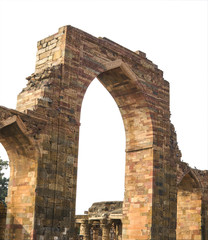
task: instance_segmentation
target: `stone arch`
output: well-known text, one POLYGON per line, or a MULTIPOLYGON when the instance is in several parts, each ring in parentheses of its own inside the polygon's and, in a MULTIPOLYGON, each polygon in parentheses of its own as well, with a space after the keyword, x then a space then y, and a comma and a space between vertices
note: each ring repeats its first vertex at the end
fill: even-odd
POLYGON ((145 95, 143 87, 138 78, 133 72, 128 65, 120 59, 113 61, 109 62, 103 65, 104 70, 100 71, 98 74, 94 74, 88 79, 88 83, 87 87, 83 90, 81 99, 81 103, 87 88, 94 78, 97 78, 101 83, 108 91, 111 95, 115 101, 121 113, 122 118, 124 123, 124 127, 126 132, 127 143, 126 147, 126 151, 135 151, 141 148, 151 148, 153 145, 153 128, 152 119, 150 114, 149 105, 145 95), (144 128, 140 131, 146 132, 147 138, 145 143, 145 137, 143 134, 141 142, 138 145, 138 139, 132 139, 140 134, 128 135, 132 131, 133 127, 138 126, 139 122, 133 123, 134 120, 139 121, 140 118, 144 118, 142 123, 144 128), (135 145, 132 145, 132 141, 134 141, 135 145), (131 140, 131 146, 129 145, 131 140), (144 123, 146 117, 145 125, 144 123))
POLYGON ((35 73, 28 77, 28 84, 18 96, 17 108, 24 116, 37 122, 43 122, 35 135, 41 150, 41 154, 38 160, 37 187, 34 191, 36 195, 34 221, 34 236, 38 239, 72 238, 74 229, 77 169, 80 116, 82 102, 86 89, 96 76, 110 93, 119 107, 124 123, 126 135, 126 160, 125 183, 125 194, 123 208, 123 238, 131 240, 140 239, 175 239, 176 213, 176 173, 177 149, 173 141, 170 119, 169 102, 169 83, 164 80, 162 71, 141 52, 133 52, 105 38, 97 38, 70 26, 66 26, 59 29, 58 33, 38 42, 38 49, 35 73))
MULTIPOLYGON (((153 183, 153 176, 150 175, 154 172, 151 163, 153 154, 152 150, 153 146, 153 131, 152 120, 143 87, 140 83, 138 77, 133 72, 128 65, 120 59, 108 62, 107 64, 103 64, 103 70, 96 74, 92 74, 90 78, 87 79, 87 85, 88 87, 91 82, 96 77, 109 92, 117 104, 122 116, 126 135, 126 161, 125 184, 124 214, 123 225, 124 230, 127 226, 130 218, 132 222, 131 225, 135 232, 134 234, 139 236, 147 223, 141 219, 146 219, 146 217, 142 217, 138 211, 138 202, 145 201, 146 208, 145 211, 147 216, 151 210, 152 204, 152 195, 147 196, 146 193, 148 190, 145 186, 148 180, 144 180, 143 176, 148 174, 149 180, 148 187, 153 183), (144 188, 138 187, 137 182, 144 188), (125 215, 126 212, 131 213, 125 215)), ((82 90, 83 91, 76 90, 82 94, 79 100, 81 105, 87 87, 82 90)), ((148 221, 149 225, 153 221, 149 217, 148 221)), ((150 231, 146 234, 150 235, 150 231)))
POLYGON ((11 239, 15 236, 15 239, 29 239, 32 237, 33 233, 34 224, 32 216, 34 215, 35 209, 35 192, 37 172, 37 161, 39 154, 32 138, 28 136, 27 130, 25 125, 19 116, 14 115, 7 118, 0 122, 0 141, 4 147, 9 157, 10 163, 10 178, 9 182, 8 195, 6 200, 7 206, 6 226, 5 237, 7 239, 11 239))
POLYGON ((104 86, 100 82, 96 77, 90 84, 86 92, 82 103, 81 114, 81 122, 79 142, 78 171, 78 176, 77 187, 78 187, 76 199, 76 216, 79 212, 84 214, 84 210, 88 209, 92 201, 96 202, 100 200, 103 201, 106 199, 123 200, 124 194, 125 159, 125 132, 123 120, 117 104, 104 86), (97 192, 95 197, 94 190, 95 188, 97 192), (89 176, 89 179, 83 176, 89 176), (99 181, 95 181, 95 179, 99 179, 99 181), (82 207, 82 211, 80 211, 80 207, 82 207))
POLYGON ((177 184, 179 186, 183 180, 186 176, 186 175, 190 175, 194 180, 197 184, 199 186, 197 187, 201 189, 203 188, 202 184, 200 180, 193 170, 190 168, 188 168, 182 176, 178 179, 177 184))
POLYGON ((178 182, 177 203, 177 220, 176 235, 176 239, 180 240, 197 239, 201 239, 202 229, 201 230, 202 224, 202 186, 200 181, 194 172, 190 168, 178 182))

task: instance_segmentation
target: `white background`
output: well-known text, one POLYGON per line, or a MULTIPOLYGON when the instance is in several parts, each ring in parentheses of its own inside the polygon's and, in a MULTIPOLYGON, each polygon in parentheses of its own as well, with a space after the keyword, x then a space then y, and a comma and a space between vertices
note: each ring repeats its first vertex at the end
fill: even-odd
MULTIPOLYGON (((195 166, 200 169, 208 169, 208 160, 207 156, 208 136, 207 124, 208 120, 207 53, 207 33, 208 25, 207 17, 208 1, 173 1, 169 0, 163 1, 118 0, 94 1, 85 0, 67 1, 49 1, 45 0, 39 1, 6 1, 0 0, 0 104, 9 108, 15 108, 17 95, 26 84, 25 78, 35 71, 36 42, 57 32, 59 27, 66 25, 71 25, 98 37, 106 37, 128 48, 133 51, 140 50, 146 53, 148 58, 154 62, 164 73, 164 78, 170 82, 171 120, 177 132, 179 147, 182 152, 182 159, 193 167, 195 166)), ((95 80, 88 89, 83 103, 82 112, 79 157, 78 188, 77 199, 77 213, 81 213, 89 208, 92 202, 106 200, 122 200, 124 191, 125 138, 123 125, 119 111, 114 101, 105 89, 95 80)), ((0 157, 6 158, 4 151, 0 147, 0 157)))

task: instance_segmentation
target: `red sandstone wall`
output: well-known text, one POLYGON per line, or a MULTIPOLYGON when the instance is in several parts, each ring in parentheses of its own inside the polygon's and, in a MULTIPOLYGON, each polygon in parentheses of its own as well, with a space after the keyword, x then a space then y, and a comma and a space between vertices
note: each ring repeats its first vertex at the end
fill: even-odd
POLYGON ((177 232, 177 240, 182 240, 201 239, 201 213, 202 207, 201 209, 202 204, 201 197, 201 192, 196 183, 191 177, 190 175, 186 175, 183 179, 179 186, 178 190, 177 203, 177 229, 176 234, 177 232))
MULTIPOLYGON (((59 32, 38 42, 36 72, 28 78, 28 86, 18 95, 17 112, 6 109, 0 108, 0 140, 5 142, 7 151, 10 152, 12 162, 16 164, 18 172, 13 172, 8 198, 9 220, 17 219, 9 227, 7 240, 11 239, 15 232, 15 239, 49 239, 73 237, 76 191, 76 176, 78 156, 78 146, 81 105, 86 89, 96 76, 111 94, 117 103, 123 117, 126 133, 126 165, 123 231, 123 238, 131 240, 140 239, 151 239, 158 240, 165 239, 174 240, 176 225, 176 203, 177 188, 176 175, 180 180, 187 173, 184 169, 176 171, 176 164, 179 164, 181 154, 178 148, 175 130, 170 121, 169 98, 169 83, 164 80, 162 71, 140 52, 133 52, 105 38, 96 38, 80 30, 69 26, 59 28, 59 32), (4 125, 4 121, 9 121, 11 116, 18 117, 26 128, 22 130, 16 122, 4 125), (24 201, 29 200, 28 207, 26 210, 24 201), (27 189, 27 199, 25 197, 23 188, 27 189)), ((198 238, 200 234, 199 219, 200 204, 199 202, 200 194, 190 178, 185 185, 185 180, 179 185, 178 198, 178 236, 184 240, 188 237, 198 238), (188 217, 192 209, 197 216, 195 220, 188 217), (186 209, 185 201, 190 201, 191 209, 186 209), (184 235, 183 229, 192 231, 189 235, 184 235), (182 223, 187 219, 191 220, 184 227, 182 223)), ((203 218, 205 228, 207 225, 207 208, 203 207, 205 213, 203 218)), ((207 196, 203 195, 203 206, 206 206, 207 196)))
POLYGON ((181 232, 186 230, 187 234, 190 233, 189 228, 192 229, 192 236, 198 239, 208 240, 208 170, 203 170, 194 169, 190 168, 188 164, 184 162, 178 162, 177 174, 178 190, 178 204, 177 202, 178 210, 177 212, 179 215, 177 218, 177 233, 181 232), (194 224, 193 214, 199 217, 199 211, 200 209, 201 218, 200 222, 194 224), (181 216, 178 212, 183 213, 181 216), (199 201, 201 201, 199 208, 199 201), (198 233, 201 232, 201 234, 198 233), (198 208, 198 213, 197 211, 198 208))

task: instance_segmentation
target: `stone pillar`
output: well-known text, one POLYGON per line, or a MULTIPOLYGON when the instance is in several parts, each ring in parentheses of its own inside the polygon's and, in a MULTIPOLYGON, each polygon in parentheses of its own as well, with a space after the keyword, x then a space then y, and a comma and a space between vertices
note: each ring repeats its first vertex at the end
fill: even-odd
POLYGON ((88 222, 88 220, 83 220, 81 221, 80 230, 80 235, 84 236, 83 237, 83 240, 90 240, 90 230, 88 222))
POLYGON ((102 240, 109 240, 110 225, 109 224, 107 221, 106 219, 106 221, 102 221, 101 223, 102 235, 102 240))
POLYGON ((99 221, 94 221, 92 225, 93 233, 93 240, 98 240, 99 232, 99 221))
POLYGON ((119 227, 118 223, 115 223, 115 239, 118 240, 119 231, 119 227))
POLYGON ((110 226, 110 240, 115 240, 115 223, 111 221, 110 226))
POLYGON ((118 240, 122 240, 122 222, 120 222, 118 226, 118 240))

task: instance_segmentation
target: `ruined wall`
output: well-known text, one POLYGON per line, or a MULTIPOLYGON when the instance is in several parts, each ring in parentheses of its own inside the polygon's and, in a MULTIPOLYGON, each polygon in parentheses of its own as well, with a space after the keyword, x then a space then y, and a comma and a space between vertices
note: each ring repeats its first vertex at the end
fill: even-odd
MULTIPOLYGON (((105 38, 96 38, 70 26, 60 28, 58 33, 39 42, 38 47, 36 70, 35 74, 28 78, 28 85, 18 97, 17 110, 42 118, 47 118, 48 124, 46 129, 47 135, 42 138, 43 144, 44 157, 39 162, 39 173, 44 180, 39 183, 36 190, 39 196, 35 204, 41 212, 37 212, 36 233, 41 235, 44 224, 47 228, 61 226, 53 233, 58 236, 65 231, 65 226, 69 226, 67 231, 73 227, 68 222, 73 222, 75 209, 77 158, 80 114, 82 101, 87 88, 96 76, 112 95, 119 107, 124 123, 126 134, 126 177, 124 206, 123 215, 124 237, 132 239, 136 237, 148 238, 151 236, 156 239, 160 239, 163 235, 168 237, 175 235, 175 219, 171 217, 177 211, 174 199, 174 193, 172 189, 173 198, 169 199, 169 191, 176 181, 174 169, 176 169, 174 147, 170 151, 171 138, 171 130, 169 118, 169 83, 163 79, 163 73, 141 52, 132 52, 105 38), (62 217, 63 213, 61 209, 64 204, 70 210, 66 213, 66 218, 62 217), (58 203, 60 210, 54 208, 58 203), (174 158, 170 162, 171 154, 174 158), (49 205, 47 199, 51 199, 49 205), (65 181, 69 184, 64 186, 65 181), (128 229, 130 225, 132 230, 128 229), (43 195, 47 194, 47 198, 43 195)), ((51 233, 47 232, 45 236, 49 237, 51 233)))
POLYGON ((123 119, 126 136, 126 155, 125 194, 123 206, 123 239, 133 240, 138 239, 167 239, 176 240, 177 191, 177 166, 181 155, 177 145, 177 141, 174 128, 170 121, 169 96, 169 83, 163 79, 163 72, 140 51, 133 52, 105 38, 97 38, 70 26, 66 26, 59 29, 57 33, 38 42, 37 60, 35 73, 27 78, 28 84, 18 96, 16 111, 0 107, 0 140, 8 152, 12 165, 11 176, 8 197, 7 240, 13 239, 34 239, 38 240, 63 239, 72 239, 74 235, 76 189, 78 158, 78 146, 81 106, 87 88, 96 76, 117 102, 123 119), (25 191, 27 202, 23 202, 25 191))
POLYGON ((21 112, 25 111, 29 109, 34 111, 35 106, 39 105, 38 101, 45 100, 43 97, 45 93, 46 86, 44 84, 48 81, 43 81, 44 79, 48 79, 50 74, 51 74, 51 70, 49 70, 44 72, 41 70, 49 68, 53 66, 62 64, 64 60, 65 50, 65 37, 66 39, 65 31, 65 27, 59 29, 59 32, 49 37, 42 40, 37 43, 36 66, 36 72, 27 78, 28 82, 27 87, 23 89, 23 92, 18 96, 17 101, 17 110, 21 112), (42 72, 39 74, 37 73, 42 72))
POLYGON ((108 201, 106 202, 99 202, 93 203, 91 207, 88 210, 88 214, 86 215, 77 215, 76 217, 77 239, 90 240, 94 239, 95 240, 122 240, 122 201, 108 201))

